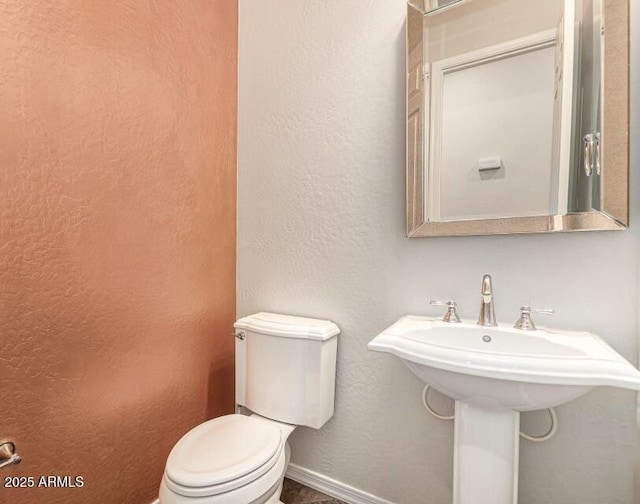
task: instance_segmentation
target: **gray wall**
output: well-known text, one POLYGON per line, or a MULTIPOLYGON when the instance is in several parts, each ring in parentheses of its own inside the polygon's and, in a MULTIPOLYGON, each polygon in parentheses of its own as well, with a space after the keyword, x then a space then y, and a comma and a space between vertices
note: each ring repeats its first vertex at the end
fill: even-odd
MULTIPOLYGON (((421 383, 394 357, 367 352, 367 341, 406 313, 437 315, 427 304, 429 299, 457 299, 463 317, 476 317, 482 273, 493 274, 499 320, 512 324, 522 303, 557 309, 549 325, 594 330, 630 361, 636 363, 640 228, 639 179, 633 174, 631 229, 623 232, 423 239, 406 239, 404 233, 404 37, 405 3, 401 0, 325 0, 318 2, 291 0, 240 1, 239 70, 239 156, 238 317, 261 310, 328 318, 340 325, 336 415, 320 432, 300 427, 292 436, 293 462, 395 502, 406 504, 445 504, 451 502, 453 425, 427 416, 420 402, 421 383)), ((638 439, 635 416, 636 398, 633 392, 603 388, 558 409, 559 431, 550 442, 536 444, 521 442, 521 504, 628 504, 639 500, 634 484, 638 439)), ((632 170, 639 166, 638 66, 633 69, 632 108, 632 170)), ((541 432, 547 427, 544 414, 525 414, 526 429, 541 432)), ((639 6, 633 5, 633 61, 638 59, 639 6)))

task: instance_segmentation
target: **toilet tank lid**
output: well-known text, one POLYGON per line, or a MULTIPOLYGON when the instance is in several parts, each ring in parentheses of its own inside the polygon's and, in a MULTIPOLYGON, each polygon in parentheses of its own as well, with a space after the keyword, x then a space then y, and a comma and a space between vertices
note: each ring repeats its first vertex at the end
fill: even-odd
POLYGON ((234 325, 235 328, 270 335, 291 338, 307 339, 325 341, 339 334, 340 330, 337 325, 332 322, 325 320, 272 313, 262 312, 239 319, 234 325))

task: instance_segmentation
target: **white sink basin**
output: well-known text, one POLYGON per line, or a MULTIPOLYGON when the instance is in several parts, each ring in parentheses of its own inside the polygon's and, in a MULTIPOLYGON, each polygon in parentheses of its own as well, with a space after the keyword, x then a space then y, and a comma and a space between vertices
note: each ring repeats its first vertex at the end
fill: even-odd
POLYGON ((509 327, 482 327, 473 322, 447 323, 418 316, 405 316, 373 339, 367 348, 396 355, 423 381, 456 400, 491 407, 501 407, 517 411, 524 411, 545 408, 565 403, 586 393, 596 386, 610 386, 640 390, 640 372, 598 337, 588 332, 565 332, 545 330, 525 331, 509 327))

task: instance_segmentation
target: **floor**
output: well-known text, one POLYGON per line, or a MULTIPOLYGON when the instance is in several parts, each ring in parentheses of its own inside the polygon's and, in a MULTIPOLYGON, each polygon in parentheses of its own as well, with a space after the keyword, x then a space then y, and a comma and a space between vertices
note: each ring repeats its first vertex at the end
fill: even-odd
POLYGON ((285 504, 345 504, 343 502, 316 491, 292 480, 285 478, 283 486, 283 490, 281 496, 281 501, 285 504))

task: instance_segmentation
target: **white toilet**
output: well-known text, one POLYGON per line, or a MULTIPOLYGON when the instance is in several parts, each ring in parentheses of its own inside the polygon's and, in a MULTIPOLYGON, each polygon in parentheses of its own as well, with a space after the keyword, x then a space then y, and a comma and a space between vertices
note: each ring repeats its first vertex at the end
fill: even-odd
POLYGON ((252 410, 252 416, 236 414, 219 417, 197 426, 180 439, 169 454, 159 493, 160 504, 279 504, 282 485, 290 454, 287 438, 298 425, 320 428, 334 413, 335 374, 338 327, 329 321, 268 313, 259 313, 236 321, 236 403, 252 410))

